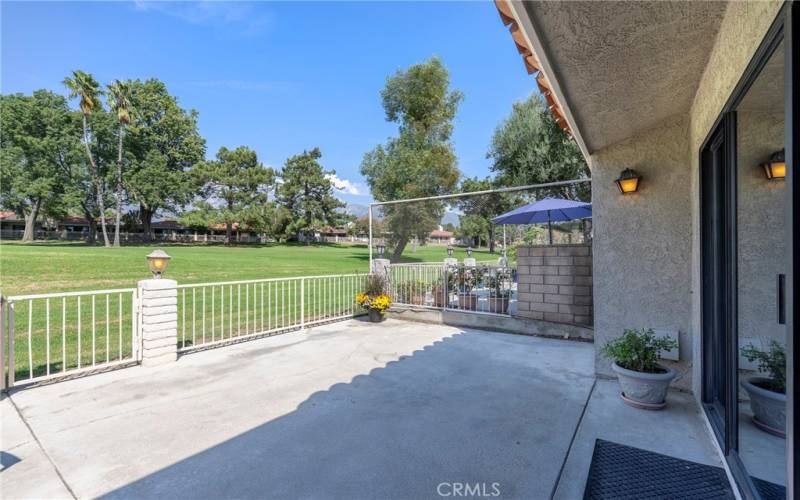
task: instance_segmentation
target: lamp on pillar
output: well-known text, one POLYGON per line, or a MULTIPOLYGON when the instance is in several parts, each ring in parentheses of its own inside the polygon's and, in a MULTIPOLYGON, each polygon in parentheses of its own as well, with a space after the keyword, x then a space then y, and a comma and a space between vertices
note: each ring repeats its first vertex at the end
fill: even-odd
POLYGON ((382 243, 378 243, 376 246, 376 248, 379 258, 382 258, 384 254, 385 250, 385 245, 382 243))
POLYGON ((453 255, 453 249, 452 245, 448 245, 447 250, 447 254, 450 259, 453 255))
POLYGON ((471 258, 473 250, 471 246, 469 246, 466 250, 467 256, 471 258))
POLYGON ((168 266, 171 257, 163 251, 159 249, 156 249, 146 256, 150 270, 156 279, 160 279, 168 266))

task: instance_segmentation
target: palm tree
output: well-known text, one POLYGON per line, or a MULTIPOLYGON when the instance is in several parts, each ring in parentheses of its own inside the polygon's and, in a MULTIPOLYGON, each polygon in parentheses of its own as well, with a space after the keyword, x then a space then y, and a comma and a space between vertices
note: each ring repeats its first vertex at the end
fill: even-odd
POLYGON ((63 83, 70 91, 70 98, 80 97, 79 105, 83 121, 83 140, 94 180, 105 247, 110 247, 105 221, 105 210, 103 198, 104 191, 101 177, 90 147, 90 133, 88 121, 88 116, 96 109, 101 109, 102 105, 99 98, 102 93, 97 82, 92 75, 76 69, 72 76, 64 79, 63 83))
POLYGON ((125 126, 130 123, 131 105, 131 82, 116 80, 107 86, 108 104, 112 111, 117 114, 118 124, 118 143, 117 172, 115 196, 116 200, 116 215, 113 247, 120 247, 119 237, 122 205, 122 191, 123 183, 122 179, 123 161, 123 138, 125 126))

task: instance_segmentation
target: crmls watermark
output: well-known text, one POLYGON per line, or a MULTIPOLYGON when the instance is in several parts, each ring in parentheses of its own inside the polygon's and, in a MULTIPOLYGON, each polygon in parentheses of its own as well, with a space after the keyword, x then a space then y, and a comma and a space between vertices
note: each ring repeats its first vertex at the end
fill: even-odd
POLYGON ((443 482, 438 484, 437 489, 438 495, 442 497, 497 497, 501 495, 500 487, 500 483, 494 482, 490 483, 480 482, 471 483, 453 482, 443 482))

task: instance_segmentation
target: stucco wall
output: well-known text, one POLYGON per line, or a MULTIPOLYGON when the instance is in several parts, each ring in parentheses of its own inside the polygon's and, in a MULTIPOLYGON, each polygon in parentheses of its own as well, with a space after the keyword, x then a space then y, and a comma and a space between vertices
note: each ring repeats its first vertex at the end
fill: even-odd
POLYGON ((678 331, 680 338, 680 361, 674 364, 678 374, 675 385, 683 389, 690 389, 692 351, 689 327, 691 314, 691 196, 688 119, 675 117, 660 127, 592 154, 592 187, 594 234, 593 246, 596 362, 596 370, 599 374, 611 376, 610 361, 599 355, 599 350, 607 341, 620 335, 626 328, 651 328, 678 331), (639 192, 622 196, 613 181, 625 167, 635 169, 643 176, 639 192))
MULTIPOLYGON (((771 0, 760 2, 731 2, 727 9, 713 49, 694 99, 690 114, 691 188, 692 230, 692 291, 691 327, 694 358, 700 360, 701 342, 700 246, 699 169, 699 151, 710 130, 776 16, 783 2, 771 0)), ((701 363, 696 363, 693 368, 693 389, 699 399, 701 392, 701 363)))

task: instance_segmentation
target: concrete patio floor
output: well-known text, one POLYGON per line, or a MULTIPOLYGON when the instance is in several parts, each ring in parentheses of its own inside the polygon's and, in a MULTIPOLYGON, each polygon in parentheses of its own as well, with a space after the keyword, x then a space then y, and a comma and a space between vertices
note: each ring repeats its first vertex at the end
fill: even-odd
POLYGON ((135 368, 14 392, 2 401, 4 470, 0 475, 0 492, 4 498, 108 497, 113 498, 437 498, 455 483, 482 484, 490 494, 494 482, 502 498, 580 498, 596 436, 624 443, 629 434, 635 445, 661 452, 682 451, 686 458, 719 465, 690 395, 670 394, 670 410, 659 413, 637 411, 623 406, 615 396, 615 381, 594 381, 592 344, 391 320, 379 325, 353 320, 184 356, 177 363, 157 368, 135 368), (652 418, 674 430, 653 437, 652 418))

